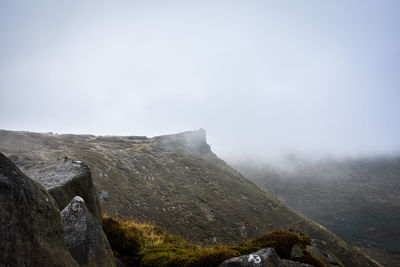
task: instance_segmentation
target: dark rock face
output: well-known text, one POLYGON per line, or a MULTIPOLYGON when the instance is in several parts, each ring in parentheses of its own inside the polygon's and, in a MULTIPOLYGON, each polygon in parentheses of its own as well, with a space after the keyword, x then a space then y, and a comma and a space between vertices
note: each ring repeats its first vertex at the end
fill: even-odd
POLYGON ((79 161, 75 161, 68 158, 64 158, 49 162, 40 162, 25 157, 15 156, 11 158, 16 164, 20 168, 30 177, 44 186, 56 201, 60 211, 73 199, 73 197, 78 195, 83 198, 90 212, 95 215, 101 223, 101 209, 95 188, 92 179, 90 168, 85 164, 79 161))
POLYGON ((43 187, 28 177, 17 168, 10 160, 0 153, 0 266, 10 267, 15 266, 78 266, 65 245, 63 229, 61 222, 60 215, 54 200, 43 187))
POLYGON ((224 261, 219 267, 313 267, 310 265, 306 264, 292 261, 288 260, 281 260, 277 253, 276 253, 275 249, 271 248, 265 248, 253 253, 243 256, 232 258, 224 261))
POLYGON ((65 241, 67 246, 75 260, 82 266, 99 266, 106 267, 111 266, 116 267, 115 263, 113 253, 102 229, 97 219, 88 210, 83 199, 76 195, 69 204, 62 210, 61 215, 64 226, 65 236, 65 241))

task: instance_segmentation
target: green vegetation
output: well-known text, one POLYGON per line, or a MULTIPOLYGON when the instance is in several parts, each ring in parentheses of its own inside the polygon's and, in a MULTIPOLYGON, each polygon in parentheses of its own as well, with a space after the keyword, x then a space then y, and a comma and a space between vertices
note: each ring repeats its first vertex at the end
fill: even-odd
MULTIPOLYGON (((139 224, 132 221, 121 221, 106 215, 103 219, 103 227, 115 255, 126 264, 130 266, 141 266, 145 267, 156 266, 174 266, 183 267, 192 266, 196 267, 207 266, 217 266, 225 260, 231 258, 251 253, 263 248, 269 247, 273 247, 281 258, 288 259, 293 246, 296 245, 303 249, 310 243, 310 238, 305 235, 301 235, 288 231, 274 231, 255 239, 237 245, 205 247, 189 243, 177 237, 166 233, 159 228, 148 224, 139 224)), ((315 266, 323 266, 319 261, 312 257, 312 255, 305 250, 304 255, 299 261, 305 263, 313 264, 315 266)))
POLYGON ((273 247, 281 258, 288 259, 290 255, 290 252, 293 246, 296 245, 303 249, 310 243, 310 238, 307 236, 300 236, 295 233, 289 231, 277 230, 264 235, 260 237, 254 239, 247 242, 233 247, 237 250, 242 254, 248 254, 263 248, 269 247, 273 247))
POLYGON ((225 247, 218 246, 211 248, 203 247, 191 244, 177 237, 167 234, 157 227, 145 224, 139 224, 132 221, 120 221, 111 217, 105 216, 103 219, 103 228, 113 250, 115 255, 126 264, 130 266, 195 266, 217 266, 224 260, 241 255, 238 251, 225 247))

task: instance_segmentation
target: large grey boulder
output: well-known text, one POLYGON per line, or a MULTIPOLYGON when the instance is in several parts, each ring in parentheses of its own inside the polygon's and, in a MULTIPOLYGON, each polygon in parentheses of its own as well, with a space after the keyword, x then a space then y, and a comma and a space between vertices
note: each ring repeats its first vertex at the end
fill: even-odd
POLYGON ((287 260, 281 260, 274 248, 265 248, 253 253, 239 257, 235 257, 224 261, 219 267, 313 267, 310 265, 298 262, 287 260))
POLYGON ((0 266, 8 267, 21 266, 78 266, 65 245, 63 227, 61 222, 60 215, 54 200, 42 186, 28 177, 18 169, 12 161, 0 153, 0 266))
POLYGON ((61 211, 61 215, 64 227, 65 235, 65 241, 67 246, 75 260, 82 266, 99 266, 106 267, 111 266, 116 267, 115 263, 113 253, 99 222, 88 210, 83 199, 76 195, 69 204, 61 211))
POLYGON ((101 224, 101 208, 93 181, 90 169, 87 165, 79 161, 72 160, 66 157, 49 162, 40 161, 25 157, 16 155, 11 158, 21 170, 25 172, 30 177, 44 186, 56 201, 60 211, 77 195, 81 196, 85 201, 86 205, 90 212, 96 216, 101 224))

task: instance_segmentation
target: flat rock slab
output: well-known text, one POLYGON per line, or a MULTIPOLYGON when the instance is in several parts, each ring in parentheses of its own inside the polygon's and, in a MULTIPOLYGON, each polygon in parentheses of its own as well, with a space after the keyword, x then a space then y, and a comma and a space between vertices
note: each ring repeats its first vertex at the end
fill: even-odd
POLYGON ((25 157, 19 156, 15 156, 11 158, 21 170, 22 170, 30 177, 45 187, 55 200, 56 200, 59 210, 64 209, 73 198, 73 197, 78 195, 83 198, 89 211, 96 216, 101 224, 101 208, 93 181, 90 169, 87 165, 80 161, 72 160, 68 158, 60 158, 50 162, 42 162, 25 157))
POLYGON ((42 186, 28 177, 20 170, 16 166, 12 161, 0 153, 0 266, 8 267, 15 266, 78 266, 77 262, 73 259, 65 244, 63 228, 61 221, 60 215, 54 200, 42 186))
POLYGON ((88 210, 83 199, 76 195, 72 200, 61 212, 62 221, 64 226, 65 240, 67 246, 75 260, 82 266, 105 267, 116 267, 114 257, 110 246, 98 220, 88 210))

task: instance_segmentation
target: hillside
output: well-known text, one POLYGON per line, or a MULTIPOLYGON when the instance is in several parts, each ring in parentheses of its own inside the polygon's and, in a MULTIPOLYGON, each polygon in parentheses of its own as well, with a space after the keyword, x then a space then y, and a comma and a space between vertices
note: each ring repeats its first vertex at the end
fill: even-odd
POLYGON ((400 157, 373 157, 343 160, 324 160, 313 162, 307 162, 303 160, 294 160, 287 163, 284 168, 276 168, 273 164, 256 165, 245 161, 233 165, 246 176, 268 192, 281 200, 286 204, 326 227, 351 244, 356 245, 387 266, 399 266, 400 256, 400 157))
POLYGON ((0 131, 0 151, 13 159, 22 170, 29 173, 30 162, 50 161, 59 158, 67 157, 85 162, 91 167, 95 185, 102 200, 102 210, 113 216, 124 219, 133 218, 137 221, 153 223, 162 228, 187 240, 202 243, 229 243, 248 240, 273 230, 291 228, 306 233, 312 237, 325 241, 329 249, 333 252, 348 266, 377 266, 377 264, 359 251, 349 246, 333 234, 285 205, 260 189, 216 156, 206 142, 205 131, 198 131, 150 138, 129 136, 124 137, 118 136, 111 137, 105 136, 44 134, 24 132, 0 131))

